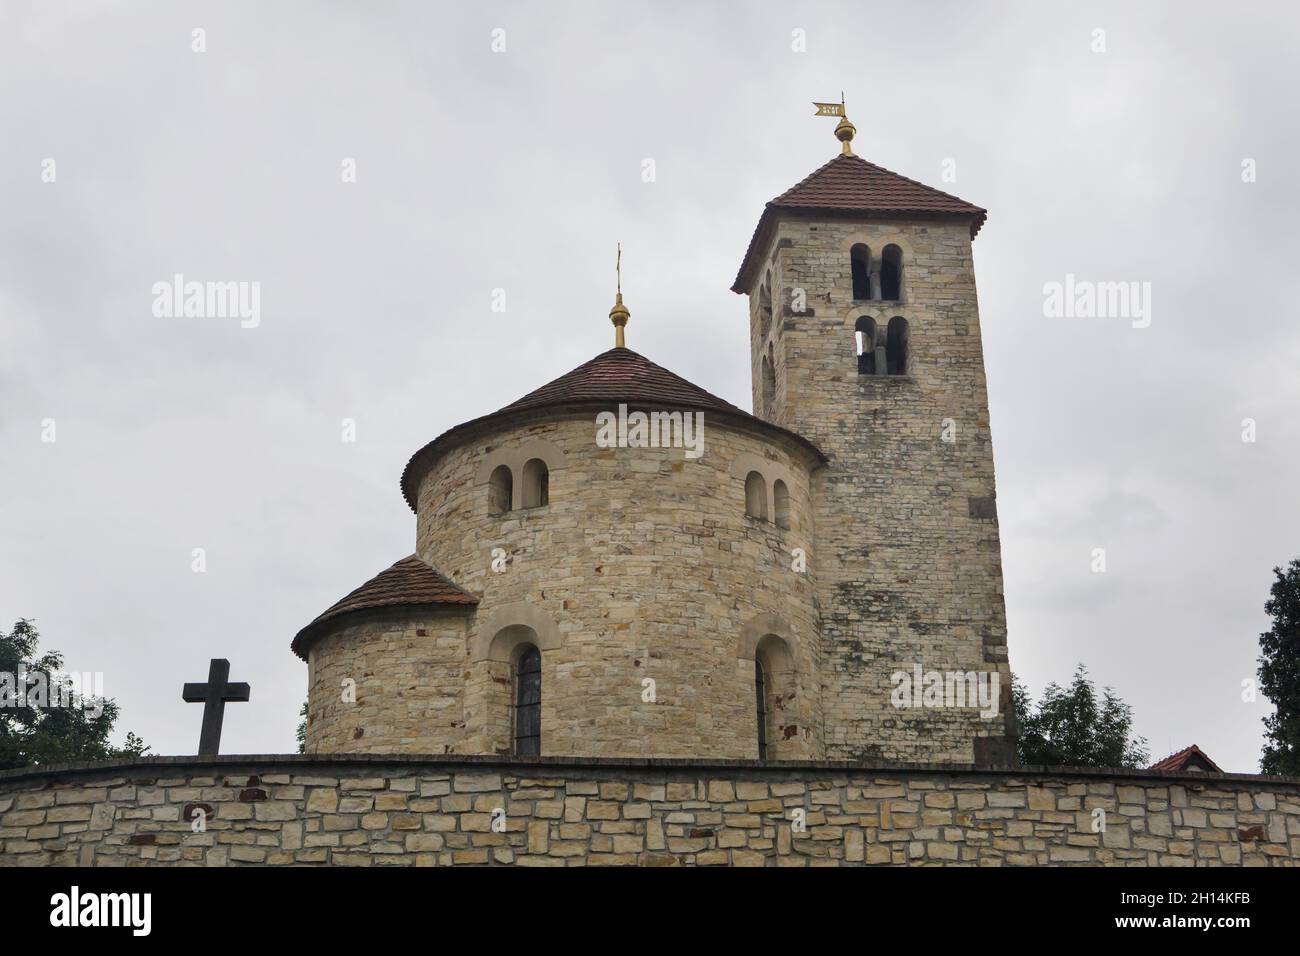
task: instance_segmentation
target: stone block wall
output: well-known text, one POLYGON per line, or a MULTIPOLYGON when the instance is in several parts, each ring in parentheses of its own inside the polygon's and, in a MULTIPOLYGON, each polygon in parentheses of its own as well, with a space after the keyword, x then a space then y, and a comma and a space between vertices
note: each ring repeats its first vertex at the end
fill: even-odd
POLYGON ((305 748, 308 752, 426 753, 466 751, 470 742, 465 716, 466 683, 464 677, 469 609, 407 608, 350 615, 312 646, 309 654, 308 715, 305 748))
POLYGON ((804 866, 923 865, 1293 866, 1300 862, 1300 780, 1243 776, 1055 769, 993 770, 813 763, 766 765, 742 761, 501 760, 493 758, 294 756, 140 759, 0 773, 0 865, 237 865, 804 866))
MULTIPOLYGON (((820 648, 810 574, 793 571, 793 549, 812 552, 811 452, 756 431, 736 427, 705 411, 703 456, 688 460, 681 448, 598 448, 594 410, 497 427, 440 455, 418 488, 417 550, 429 563, 480 598, 465 648, 467 745, 452 734, 452 752, 510 752, 510 661, 489 649, 500 630, 522 624, 536 629, 542 661, 542 754, 582 756, 756 758, 757 752, 753 648, 748 629, 769 630, 788 642, 795 661, 778 701, 772 701, 769 756, 794 759, 821 756, 820 648), (529 447, 552 457, 548 505, 493 514, 487 481, 496 461, 524 458, 529 447), (790 496, 790 528, 746 515, 745 476, 752 462, 785 480, 790 496), (493 569, 494 548, 505 554, 505 570, 493 569)), ((337 741, 335 752, 353 751, 352 743, 337 741)))
POLYGON ((815 477, 816 572, 822 641, 824 716, 827 758, 966 763, 983 759, 975 744, 979 737, 1001 742, 1007 735, 1010 685, 991 437, 971 241, 968 223, 895 220, 860 221, 790 217, 779 222, 749 300, 755 412, 812 440, 831 460, 815 477), (891 674, 919 663, 927 670, 997 672, 1006 698, 998 718, 984 721, 973 709, 899 711, 890 706, 891 674), (905 317, 910 329, 908 375, 859 375, 854 323, 865 314, 883 331, 893 316, 905 317), (903 249, 903 289, 901 302, 854 302, 849 250, 860 241, 878 258, 891 242, 903 249), (763 356, 775 358, 775 400, 768 409, 761 402, 763 356), (758 292, 765 280, 771 282, 774 317, 766 337, 758 292), (953 422, 955 442, 941 441, 945 418, 953 422), (795 290, 807 297, 803 311, 796 311, 795 290))

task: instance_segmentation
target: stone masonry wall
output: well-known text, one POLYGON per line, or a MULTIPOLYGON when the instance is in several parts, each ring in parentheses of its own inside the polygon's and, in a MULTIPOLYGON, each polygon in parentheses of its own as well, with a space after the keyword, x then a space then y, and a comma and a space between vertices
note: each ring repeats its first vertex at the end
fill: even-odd
POLYGON ((966 223, 792 219, 781 220, 750 296, 754 394, 757 413, 814 441, 832 461, 815 475, 816 571, 822 640, 825 753, 828 758, 967 763, 986 760, 974 747, 976 738, 1005 738, 1010 684, 991 440, 971 240, 966 223), (890 706, 891 674, 919 663, 925 670, 997 672, 1005 704, 996 719, 984 720, 972 709, 898 710, 890 706), (863 314, 875 320, 880 337, 892 316, 904 316, 910 327, 908 375, 858 375, 854 325, 863 314), (902 301, 853 301, 849 250, 855 242, 867 243, 876 259, 890 242, 903 249, 902 301), (773 355, 777 383, 772 408, 762 408, 762 356, 773 355), (765 339, 757 289, 771 281, 774 317, 765 339), (940 440, 945 418, 955 424, 955 443, 940 440), (807 308, 797 313, 792 298, 796 289, 805 290, 807 308))
POLYGON ((435 753, 464 749, 466 740, 464 673, 468 609, 418 608, 371 612, 342 619, 338 628, 314 643, 309 652, 308 715, 305 748, 308 752, 384 752, 435 753), (350 679, 354 693, 345 697, 345 682, 350 679))
MULTIPOLYGON (((788 640, 794 660, 770 712, 770 758, 813 758, 821 755, 819 651, 811 576, 792 570, 792 549, 812 550, 811 455, 704 413, 704 453, 689 460, 681 448, 602 448, 597 445, 594 411, 504 427, 485 437, 451 448, 437 461, 418 487, 418 554, 480 599, 464 652, 467 736, 449 735, 453 753, 509 753, 510 661, 481 655, 496 633, 519 624, 554 627, 553 641, 542 638, 542 755, 757 758, 753 648, 741 655, 747 627, 774 631, 788 640), (552 450, 548 505, 493 514, 487 479, 496 454, 543 446, 552 450), (745 461, 783 477, 790 496, 790 528, 745 515, 745 461), (493 570, 493 550, 500 548, 508 560, 503 571, 493 570)), ((334 752, 352 752, 357 746, 339 741, 334 752)))
POLYGON ((737 761, 519 761, 446 757, 292 756, 142 759, 0 773, 0 865, 392 865, 653 866, 1066 865, 1295 866, 1300 859, 1300 779, 1055 769, 979 770, 810 763, 776 766, 737 761), (200 815, 207 821, 200 833, 192 821, 200 815))

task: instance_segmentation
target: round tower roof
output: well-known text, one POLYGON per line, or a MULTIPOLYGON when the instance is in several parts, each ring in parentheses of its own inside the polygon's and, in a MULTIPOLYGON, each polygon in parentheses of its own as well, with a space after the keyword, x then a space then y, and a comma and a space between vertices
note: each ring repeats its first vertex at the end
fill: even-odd
POLYGON ((631 405, 684 408, 710 412, 742 428, 746 427, 791 442, 805 450, 819 463, 827 461, 825 455, 809 440, 793 432, 758 418, 625 347, 615 347, 493 413, 471 420, 448 430, 415 453, 408 462, 401 479, 401 488, 408 505, 415 511, 419 481, 441 451, 489 426, 519 418, 531 418, 544 411, 576 410, 594 407, 607 409, 620 403, 631 405))
POLYGON ((422 607, 434 605, 460 606, 470 608, 478 604, 478 597, 458 586, 415 554, 400 560, 341 599, 297 633, 291 644, 292 651, 305 661, 309 646, 328 629, 325 625, 339 618, 365 610, 422 607))

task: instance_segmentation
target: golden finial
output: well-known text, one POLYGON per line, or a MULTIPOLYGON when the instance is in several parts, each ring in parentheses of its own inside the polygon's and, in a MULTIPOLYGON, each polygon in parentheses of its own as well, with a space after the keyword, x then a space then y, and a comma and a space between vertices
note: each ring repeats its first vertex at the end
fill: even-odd
POLYGON ((616 330, 616 348, 625 348, 624 328, 630 318, 630 311, 624 306, 621 293, 621 244, 617 244, 616 271, 616 302, 608 315, 616 330))
POLYGON ((835 129, 835 135, 842 145, 842 156, 853 156, 851 142, 856 132, 856 127, 847 119, 843 91, 840 104, 815 102, 813 105, 818 108, 815 115, 824 116, 840 116, 840 121, 835 129))

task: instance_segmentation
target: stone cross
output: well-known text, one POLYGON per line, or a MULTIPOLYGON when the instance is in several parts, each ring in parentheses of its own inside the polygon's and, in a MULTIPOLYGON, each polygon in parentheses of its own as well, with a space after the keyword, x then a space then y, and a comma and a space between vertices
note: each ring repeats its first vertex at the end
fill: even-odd
POLYGON ((207 683, 184 683, 182 697, 185 702, 204 702, 204 709, 198 754, 201 758, 218 754, 225 702, 247 702, 250 697, 250 686, 246 683, 228 683, 230 667, 229 661, 224 659, 211 659, 207 683))

